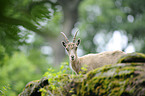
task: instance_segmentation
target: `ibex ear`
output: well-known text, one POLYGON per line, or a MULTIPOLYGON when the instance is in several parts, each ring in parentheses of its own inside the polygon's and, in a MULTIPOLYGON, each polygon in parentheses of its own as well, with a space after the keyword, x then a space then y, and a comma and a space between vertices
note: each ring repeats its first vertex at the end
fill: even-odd
POLYGON ((64 47, 66 47, 66 45, 64 41, 62 41, 63 48, 64 47))
POLYGON ((81 40, 79 39, 81 38, 79 38, 76 43, 77 47, 79 45, 81 40))

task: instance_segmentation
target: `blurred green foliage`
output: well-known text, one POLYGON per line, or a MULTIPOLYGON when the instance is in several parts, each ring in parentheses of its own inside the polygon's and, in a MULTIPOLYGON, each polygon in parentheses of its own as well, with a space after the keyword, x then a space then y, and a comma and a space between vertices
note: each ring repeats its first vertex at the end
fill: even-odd
POLYGON ((17 96, 22 90, 26 84, 27 83, 32 80, 40 79, 50 65, 46 59, 46 56, 41 53, 41 47, 44 41, 40 38, 36 40, 32 43, 34 44, 29 44, 25 41, 29 38, 28 36, 32 34, 27 30, 24 31, 21 26, 36 32, 41 32, 40 27, 40 21, 42 22, 51 17, 52 17, 52 12, 49 10, 54 10, 53 12, 55 13, 55 4, 52 3, 54 2, 45 1, 41 0, 43 1, 23 0, 24 1, 18 0, 1 0, 0 3, 0 95, 7 96, 17 96))
POLYGON ((80 34, 82 41, 82 43, 81 43, 83 51, 86 53, 96 53, 96 51, 98 51, 103 50, 103 49, 109 41, 114 31, 120 31, 122 35, 123 34, 126 35, 128 39, 127 44, 122 50, 124 50, 129 46, 127 45, 133 44, 137 52, 141 52, 145 53, 144 49, 145 47, 145 42, 144 44, 145 38, 144 39, 145 33, 145 31, 144 33, 145 27, 145 6, 145 1, 143 0, 138 1, 138 0, 129 1, 129 0, 85 0, 81 3, 80 8, 80 17, 78 27, 79 25, 80 32, 83 32, 80 34), (96 44, 96 42, 91 42, 94 41, 95 35, 100 37, 101 36, 102 40, 101 38, 102 41, 96 44), (100 50, 96 50, 97 49, 101 46, 101 48, 100 50), (87 47, 90 46, 92 47, 87 47))
POLYGON ((0 86, 1 92, 0 94, 2 94, 5 96, 5 95, 10 96, 15 96, 22 91, 23 88, 26 84, 27 83, 31 80, 35 80, 41 78, 44 73, 47 69, 49 67, 47 62, 45 62, 47 61, 43 59, 46 57, 38 58, 40 57, 40 53, 36 51, 35 50, 35 54, 31 54, 31 56, 34 56, 36 60, 33 60, 33 58, 30 58, 23 53, 21 52, 14 52, 12 56, 10 57, 7 56, 7 55, 1 60, 4 65, 1 67, 0 68, 0 83, 1 81, 0 86), (4 93, 3 92, 3 90, 2 90, 4 86, 9 87, 8 92, 4 93), (35 61, 38 60, 37 62, 35 61), (42 66, 43 64, 43 68, 42 66))
POLYGON ((26 44, 25 39, 27 39, 28 32, 25 36, 21 36, 20 31, 20 30, 17 26, 13 25, 3 24, 5 23, 0 23, 0 45, 2 45, 5 49, 6 53, 11 54, 13 53, 11 52, 18 50, 18 46, 24 44, 26 44))

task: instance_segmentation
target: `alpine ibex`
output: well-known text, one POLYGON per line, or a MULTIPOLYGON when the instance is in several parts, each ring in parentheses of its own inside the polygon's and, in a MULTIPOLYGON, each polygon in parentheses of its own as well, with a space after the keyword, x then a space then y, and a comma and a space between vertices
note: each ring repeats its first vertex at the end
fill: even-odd
POLYGON ((74 36, 73 38, 73 42, 69 42, 68 38, 66 36, 63 32, 61 32, 64 37, 66 41, 66 44, 63 40, 62 43, 62 44, 67 51, 67 52, 69 56, 70 64, 70 68, 77 74, 79 74, 80 71, 84 71, 82 69, 82 67, 86 67, 87 71, 86 72, 90 71, 96 68, 100 67, 104 65, 110 64, 114 64, 117 63, 118 59, 123 55, 125 54, 124 52, 120 51, 110 51, 104 52, 97 54, 90 54, 80 57, 77 56, 77 49, 80 43, 80 39, 79 38, 76 43, 76 37, 78 31, 77 31, 74 36))

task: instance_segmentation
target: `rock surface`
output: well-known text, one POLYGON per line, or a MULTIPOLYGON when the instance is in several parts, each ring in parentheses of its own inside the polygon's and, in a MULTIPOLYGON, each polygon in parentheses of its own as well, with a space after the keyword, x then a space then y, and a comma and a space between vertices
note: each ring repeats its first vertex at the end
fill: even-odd
POLYGON ((54 83, 49 82, 49 79, 47 78, 43 78, 40 80, 36 81, 32 81, 27 84, 22 93, 19 94, 19 96, 48 96, 46 95, 51 96, 145 96, 145 54, 139 53, 130 53, 132 54, 127 54, 123 56, 119 61, 118 59, 118 63, 114 65, 108 65, 95 69, 84 75, 79 75, 75 76, 73 75, 65 74, 59 77, 56 77, 56 82, 54 83), (54 89, 51 85, 56 86, 54 89))

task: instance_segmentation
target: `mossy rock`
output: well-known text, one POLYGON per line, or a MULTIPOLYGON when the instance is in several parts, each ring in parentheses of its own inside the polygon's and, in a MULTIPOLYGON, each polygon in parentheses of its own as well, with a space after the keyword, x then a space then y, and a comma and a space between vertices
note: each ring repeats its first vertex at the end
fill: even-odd
POLYGON ((144 92, 145 86, 145 74, 144 76, 145 68, 145 63, 136 63, 136 65, 134 64, 129 63, 127 64, 121 63, 117 65, 112 65, 108 66, 108 65, 97 69, 88 73, 82 82, 78 89, 82 89, 77 91, 77 96, 113 96, 137 96, 138 94, 142 94, 138 96, 144 96, 145 94, 145 90, 144 92), (139 66, 136 66, 137 65, 139 66), (138 89, 139 88, 141 89, 138 89))
MULTIPOLYGON (((43 81, 47 81, 48 83, 45 83, 44 86, 39 86, 42 85, 42 83, 40 83, 40 81, 42 82, 43 80, 40 80, 39 82, 36 83, 33 83, 33 84, 31 83, 33 86, 30 87, 28 85, 31 85, 29 84, 27 85, 28 87, 25 88, 24 91, 21 94, 27 94, 28 91, 30 93, 31 92, 31 94, 29 95, 28 96, 34 96, 33 94, 35 94, 35 96, 47 96, 50 95, 50 96, 145 96, 145 62, 143 62, 144 61, 144 56, 145 56, 144 54, 141 54, 141 53, 132 53, 132 54, 127 54, 120 59, 119 63, 114 65, 105 65, 106 66, 101 67, 91 71, 84 75, 76 75, 75 77, 74 75, 69 75, 69 74, 62 75, 60 77, 57 77, 54 80, 56 80, 55 83, 51 83, 51 82, 49 82, 49 79, 47 79, 43 81), (52 85, 56 87, 54 89, 51 87, 52 85), (40 92, 39 90, 42 89, 44 90, 40 92), (33 84, 35 84, 35 88, 33 84), (131 59, 133 57, 134 59, 131 59), (132 61, 132 60, 135 60, 135 61, 132 61)), ((20 96, 27 96, 27 95, 20 95, 20 96)))
POLYGON ((135 52, 133 53, 129 53, 121 57, 119 61, 117 62, 120 63, 133 63, 137 62, 140 63, 138 62, 142 63, 145 62, 145 54, 141 53, 137 53, 135 52))
POLYGON ((40 80, 30 81, 25 87, 23 90, 24 91, 17 96, 41 96, 41 92, 39 92, 39 89, 44 87, 44 86, 48 85, 48 78, 43 78, 40 80))
POLYGON ((59 82, 60 85, 56 85, 57 87, 53 90, 49 87, 51 84, 52 83, 48 83, 43 86, 40 87, 41 83, 40 82, 28 84, 26 88, 24 90, 19 96, 43 96, 40 94, 42 94, 39 90, 40 88, 44 88, 46 90, 45 93, 46 96, 52 94, 55 96, 145 96, 145 63, 136 63, 136 65, 129 63, 128 64, 120 63, 121 64, 103 66, 103 67, 95 69, 96 70, 91 71, 85 75, 79 75, 77 76, 67 75, 59 77, 61 78, 59 82), (23 95, 29 93, 31 95, 23 95), (28 86, 28 85, 30 85, 32 86, 28 86))

